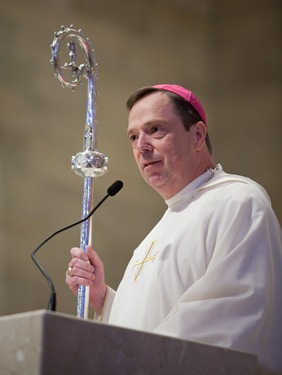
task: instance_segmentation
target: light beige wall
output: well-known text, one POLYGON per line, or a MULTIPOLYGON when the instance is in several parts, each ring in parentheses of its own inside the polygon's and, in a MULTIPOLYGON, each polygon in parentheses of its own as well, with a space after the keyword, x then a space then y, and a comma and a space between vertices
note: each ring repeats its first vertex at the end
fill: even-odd
MULTIPOLYGON (((63 24, 81 28, 92 41, 99 66, 98 131, 98 149, 110 158, 109 173, 95 182, 95 201, 103 197, 108 186, 116 179, 122 179, 126 187, 114 198, 110 198, 95 216, 93 242, 105 263, 108 283, 116 288, 133 250, 166 209, 161 199, 144 184, 135 166, 126 136, 127 114, 124 104, 127 98, 135 88, 154 83, 173 82, 189 87, 197 93, 206 107, 212 139, 215 146, 215 158, 229 171, 249 176, 266 186, 278 215, 282 219, 280 188, 281 184, 281 47, 280 17, 282 4, 278 1, 245 1, 211 1, 108 1, 66 0, 56 1, 2 0, 0 11, 0 163, 1 167, 0 202, 1 211, 0 268, 0 315, 45 308, 49 297, 47 284, 30 259, 30 254, 37 244, 53 231, 80 218, 82 179, 70 171, 70 157, 81 150, 85 107, 86 83, 73 92, 61 88, 59 83, 53 76, 49 49, 54 33, 63 24)), ((44 247, 37 256, 52 278, 57 290, 59 311, 75 314, 76 302, 65 285, 64 280, 71 245, 79 245, 79 228, 60 235, 44 247)))
POLYGON ((214 134, 216 156, 221 159, 224 166, 235 173, 246 175, 256 180, 266 188, 270 195, 275 209, 281 221, 282 217, 281 178, 282 144, 281 140, 282 96, 282 68, 281 29, 282 3, 278 1, 236 1, 228 2, 220 1, 217 17, 220 21, 214 25, 215 54, 213 56, 216 75, 212 85, 216 94, 213 109, 213 119, 216 124, 214 134))

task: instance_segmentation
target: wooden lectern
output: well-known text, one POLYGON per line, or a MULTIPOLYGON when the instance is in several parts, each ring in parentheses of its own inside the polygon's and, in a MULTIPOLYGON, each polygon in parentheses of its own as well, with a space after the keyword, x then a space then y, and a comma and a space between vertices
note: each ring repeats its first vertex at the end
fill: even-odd
POLYGON ((256 356, 250 354, 203 344, 152 334, 106 325, 87 320, 82 320, 63 314, 42 310, 33 312, 12 315, 0 318, 0 338, 1 342, 0 357, 0 375, 127 375, 251 375, 255 375, 257 368, 256 356))

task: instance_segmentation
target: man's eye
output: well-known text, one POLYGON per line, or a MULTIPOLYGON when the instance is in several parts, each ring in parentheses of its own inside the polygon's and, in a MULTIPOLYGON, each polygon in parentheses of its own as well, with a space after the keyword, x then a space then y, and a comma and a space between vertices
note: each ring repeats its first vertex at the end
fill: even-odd
POLYGON ((155 126, 151 128, 151 133, 155 133, 159 131, 159 127, 157 126, 155 126))
POLYGON ((138 137, 136 136, 138 135, 130 135, 129 138, 130 142, 132 142, 136 141, 138 137))

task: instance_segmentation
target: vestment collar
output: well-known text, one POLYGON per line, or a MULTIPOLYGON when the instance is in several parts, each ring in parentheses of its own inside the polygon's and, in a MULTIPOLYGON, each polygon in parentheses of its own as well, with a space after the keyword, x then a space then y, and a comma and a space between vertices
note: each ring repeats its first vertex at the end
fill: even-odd
POLYGON ((208 182, 214 177, 216 173, 222 172, 222 168, 220 164, 218 164, 215 168, 211 168, 207 169, 204 173, 192 181, 181 190, 175 195, 171 198, 167 200, 165 200, 165 203, 171 208, 176 206, 183 202, 193 198, 194 196, 195 191, 197 190, 208 182))

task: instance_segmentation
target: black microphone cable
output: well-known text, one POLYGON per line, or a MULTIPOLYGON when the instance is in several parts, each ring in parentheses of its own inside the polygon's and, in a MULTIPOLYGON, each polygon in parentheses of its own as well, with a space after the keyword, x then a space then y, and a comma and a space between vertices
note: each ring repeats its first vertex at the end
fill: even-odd
POLYGON ((39 249, 52 238, 58 234, 75 226, 89 219, 93 214, 109 196, 113 196, 117 194, 121 190, 123 186, 123 182, 117 179, 107 190, 107 194, 91 211, 87 216, 81 219, 54 232, 50 235, 38 245, 32 253, 31 256, 32 259, 49 284, 50 290, 50 297, 47 309, 51 311, 56 311, 56 295, 54 283, 49 275, 41 265, 35 256, 39 249))

